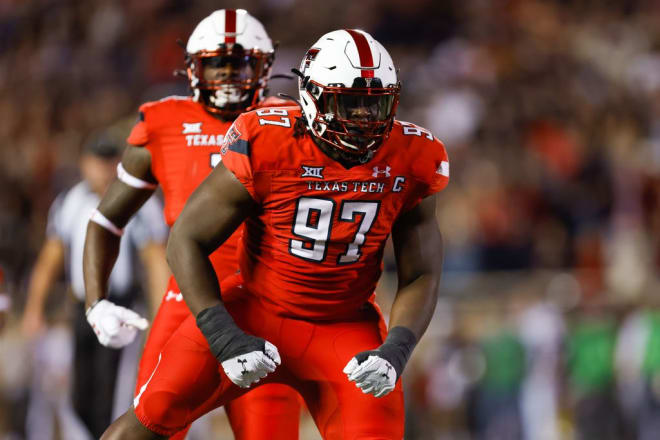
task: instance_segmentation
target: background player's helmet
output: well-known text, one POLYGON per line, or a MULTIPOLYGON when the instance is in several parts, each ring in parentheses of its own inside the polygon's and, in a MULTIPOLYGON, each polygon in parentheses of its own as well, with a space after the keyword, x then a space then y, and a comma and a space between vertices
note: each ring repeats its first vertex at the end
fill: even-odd
POLYGON ((187 72, 194 99, 202 103, 209 112, 220 114, 228 118, 234 118, 239 114, 254 107, 263 97, 274 59, 274 50, 273 45, 262 24, 243 9, 232 10, 222 9, 214 12, 200 22, 192 33, 187 43, 186 50, 187 54, 186 58, 187 72), (204 66, 220 67, 230 64, 234 73, 230 78, 216 79, 204 79, 204 66))
POLYGON ((307 52, 301 63, 299 86, 300 99, 306 124, 313 135, 324 140, 345 153, 357 158, 361 158, 377 149, 388 136, 391 130, 399 98, 400 86, 392 59, 386 49, 369 34, 359 30, 337 30, 322 36, 307 52), (357 114, 354 110, 358 107, 363 110, 357 114))

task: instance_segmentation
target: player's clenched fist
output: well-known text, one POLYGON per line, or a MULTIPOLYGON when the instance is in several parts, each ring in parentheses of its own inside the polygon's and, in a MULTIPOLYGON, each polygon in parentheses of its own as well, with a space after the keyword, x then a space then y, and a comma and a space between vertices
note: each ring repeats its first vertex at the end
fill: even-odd
POLYGON ((397 377, 396 371, 390 362, 376 355, 369 355, 364 361, 364 357, 367 352, 362 352, 350 360, 343 371, 347 375, 349 380, 355 382, 356 386, 366 393, 372 394, 376 397, 381 397, 386 395, 394 389, 397 377))
POLYGON ((148 321, 132 310, 117 305, 104 299, 97 302, 88 309, 86 313, 86 317, 88 322, 94 331, 100 343, 105 346, 113 348, 120 348, 132 343, 137 334, 138 330, 145 330, 148 326, 148 321))
POLYGON ((277 348, 272 344, 264 340, 263 349, 236 356, 221 363, 226 374, 232 382, 242 388, 246 388, 257 382, 268 374, 274 371, 281 361, 277 348))
POLYGON ((390 393, 394 388, 417 341, 415 336, 408 328, 399 326, 390 330, 384 343, 376 349, 360 352, 351 359, 343 370, 349 380, 354 382, 365 394, 371 394, 377 397, 382 397, 390 393))
POLYGON ((257 382, 268 374, 274 371, 281 361, 277 348, 269 342, 261 338, 246 334, 235 323, 223 305, 219 304, 201 311, 197 316, 196 321, 198 326, 208 341, 211 351, 221 364, 226 374, 232 382, 240 387, 246 388, 257 382))

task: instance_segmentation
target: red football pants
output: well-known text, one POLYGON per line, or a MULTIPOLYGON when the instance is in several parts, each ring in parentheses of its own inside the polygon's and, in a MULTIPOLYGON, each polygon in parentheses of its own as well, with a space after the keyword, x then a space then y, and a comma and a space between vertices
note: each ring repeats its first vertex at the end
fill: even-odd
MULTIPOLYGON (((269 384, 277 383, 292 387, 301 394, 324 439, 403 439, 404 416, 403 395, 400 382, 392 393, 382 398, 362 393, 341 371, 354 355, 361 351, 375 348, 381 344, 386 331, 383 319, 375 308, 368 308, 359 319, 347 322, 315 323, 277 316, 264 309, 256 298, 245 292, 225 303, 237 324, 248 333, 262 337, 277 346, 283 362, 276 370, 252 388, 257 391, 269 384)), ((188 316, 165 346, 155 369, 147 380, 139 384, 142 388, 135 401, 135 414, 144 426, 161 435, 172 435, 212 409, 230 402, 248 391, 233 384, 225 375, 221 366, 209 350, 207 342, 197 327, 193 316, 188 316)), ((228 288, 223 282, 223 298, 228 288)), ((240 290, 239 285, 230 288, 240 290)), ((272 438, 270 431, 266 438, 272 438)))
MULTIPOLYGON (((260 440, 267 438, 286 440, 298 440, 301 403, 299 395, 291 388, 282 384, 271 384, 265 387, 260 387, 227 404, 225 408, 235 438, 241 440, 260 440)), ((135 395, 139 395, 141 386, 146 383, 158 362, 159 356, 165 345, 176 330, 191 313, 183 300, 174 277, 170 277, 166 294, 165 294, 153 322, 139 363, 135 395)), ((172 436, 173 440, 183 440, 190 426, 189 424, 172 436)))

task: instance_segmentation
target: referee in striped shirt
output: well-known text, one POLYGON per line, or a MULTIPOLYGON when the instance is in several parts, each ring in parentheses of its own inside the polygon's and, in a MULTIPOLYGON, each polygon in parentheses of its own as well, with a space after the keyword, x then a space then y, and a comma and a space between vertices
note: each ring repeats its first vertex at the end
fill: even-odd
MULTIPOLYGON (((83 251, 88 221, 105 191, 116 175, 116 167, 119 161, 123 139, 112 135, 109 130, 92 135, 84 145, 80 161, 80 169, 83 180, 57 197, 50 207, 46 237, 31 275, 22 326, 23 331, 28 337, 37 335, 45 326, 44 311, 47 296, 63 270, 76 303, 72 325, 74 337, 74 363, 72 397, 74 408, 94 438, 98 438, 111 421, 115 384, 121 351, 101 346, 86 319, 84 306, 83 251)), ((164 251, 168 230, 163 218, 161 202, 151 197, 127 225, 121 244, 119 255, 109 280, 109 299, 114 303, 130 308, 142 286, 147 286, 150 298, 159 298, 166 287, 169 271, 164 256, 164 251)))

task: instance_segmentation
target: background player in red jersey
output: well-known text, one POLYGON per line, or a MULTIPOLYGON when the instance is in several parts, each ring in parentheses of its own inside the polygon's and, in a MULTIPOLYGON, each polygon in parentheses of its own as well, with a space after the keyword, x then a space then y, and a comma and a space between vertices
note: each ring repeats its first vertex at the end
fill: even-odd
POLYGON ((423 128, 394 120, 400 87, 392 60, 383 46, 363 31, 341 30, 326 34, 308 51, 300 67, 300 98, 303 111, 295 107, 270 108, 241 114, 229 130, 222 148, 223 161, 191 196, 174 227, 168 245, 168 259, 194 317, 188 317, 166 344, 158 367, 143 388, 136 405, 106 430, 103 439, 156 438, 169 435, 195 418, 245 392, 246 387, 270 383, 285 383, 300 391, 324 439, 402 439, 404 422, 403 395, 399 379, 412 350, 430 322, 436 304, 442 257, 441 239, 435 218, 435 194, 446 186, 450 170, 444 145, 423 128), (393 238, 399 283, 387 331, 372 295, 381 272, 384 245, 389 235, 393 238), (222 298, 208 255, 245 220, 245 231, 239 250, 241 277, 222 285, 222 298))
MULTIPOLYGON (((274 58, 273 46, 261 23, 243 10, 219 10, 202 20, 190 36, 186 49, 187 72, 193 97, 172 97, 140 106, 140 118, 128 138, 129 145, 118 168, 118 177, 106 194, 89 224, 85 248, 84 265, 88 319, 102 344, 113 347, 123 346, 128 339, 124 337, 133 324, 130 318, 133 313, 106 300, 107 280, 116 258, 122 228, 160 183, 165 199, 165 217, 170 226, 174 223, 190 194, 220 160, 220 146, 231 123, 242 112, 267 105, 280 104, 286 101, 263 97, 274 58)), ((245 439, 280 438, 297 439, 300 406, 297 394, 287 386, 274 384, 237 400, 226 408, 236 438, 245 439)), ((173 332, 190 313, 184 302, 175 280, 171 278, 148 338, 139 367, 136 395, 140 393, 139 386, 145 384, 158 362, 160 351, 173 332)), ((236 249, 239 232, 235 232, 211 257, 217 277, 221 280, 237 272, 236 249)), ((176 435, 182 438, 186 432, 176 435)))

